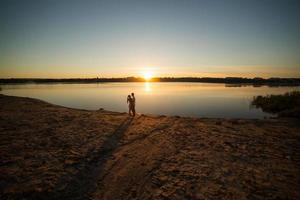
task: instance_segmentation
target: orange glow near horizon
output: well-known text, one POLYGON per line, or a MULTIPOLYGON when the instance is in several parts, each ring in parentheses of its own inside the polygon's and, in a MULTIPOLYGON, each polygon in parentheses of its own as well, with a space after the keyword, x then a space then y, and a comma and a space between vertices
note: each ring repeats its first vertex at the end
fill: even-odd
POLYGON ((300 70, 287 69, 283 70, 281 69, 271 70, 267 68, 261 68, 254 66, 249 67, 242 66, 234 71, 234 67, 230 67, 229 73, 221 70, 227 67, 225 66, 220 68, 220 72, 216 70, 209 72, 206 71, 185 69, 183 66, 182 69, 161 66, 159 67, 149 67, 141 69, 138 67, 131 68, 129 67, 123 69, 117 70, 107 71, 103 70, 95 71, 96 70, 86 71, 82 72, 78 70, 69 71, 61 70, 41 70, 37 71, 21 70, 19 71, 11 69, 10 70, 0 69, 0 78, 67 78, 93 78, 97 77, 102 78, 116 78, 131 77, 133 76, 142 78, 146 81, 150 81, 155 77, 210 77, 214 78, 235 77, 252 78, 256 77, 269 78, 273 77, 292 78, 296 78, 300 77, 300 70))

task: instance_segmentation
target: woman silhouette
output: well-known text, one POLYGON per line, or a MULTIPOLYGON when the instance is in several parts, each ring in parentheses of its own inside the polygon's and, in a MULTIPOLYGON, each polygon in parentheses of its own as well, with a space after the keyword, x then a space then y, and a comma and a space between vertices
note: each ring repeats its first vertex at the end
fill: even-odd
POLYGON ((131 114, 133 110, 133 98, 132 100, 131 95, 128 95, 127 99, 127 103, 129 107, 129 112, 128 112, 131 117, 131 114))

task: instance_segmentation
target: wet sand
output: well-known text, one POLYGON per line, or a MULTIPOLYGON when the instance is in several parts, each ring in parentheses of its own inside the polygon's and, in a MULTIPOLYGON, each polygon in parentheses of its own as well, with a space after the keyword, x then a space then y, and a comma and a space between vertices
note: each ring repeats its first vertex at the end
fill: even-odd
POLYGON ((73 109, 50 104, 36 99, 6 96, 0 94, 0 199, 139 199, 300 199, 300 130, 299 121, 288 119, 249 120, 241 119, 214 119, 156 116, 139 114, 134 118, 129 117, 126 113, 119 113, 102 110, 92 111, 73 109))

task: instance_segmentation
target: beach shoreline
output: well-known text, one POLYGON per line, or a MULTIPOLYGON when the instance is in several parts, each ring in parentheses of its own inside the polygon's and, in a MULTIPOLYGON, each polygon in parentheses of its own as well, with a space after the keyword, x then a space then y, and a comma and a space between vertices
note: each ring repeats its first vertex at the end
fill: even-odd
POLYGON ((1 169, 0 197, 7 199, 56 199, 60 198, 69 199, 218 199, 300 199, 300 193, 300 152, 299 148, 300 134, 299 120, 293 119, 239 119, 205 118, 138 114, 135 118, 129 117, 127 113, 112 112, 101 109, 94 111, 70 108, 54 105, 37 99, 0 95, 0 141, 1 169))

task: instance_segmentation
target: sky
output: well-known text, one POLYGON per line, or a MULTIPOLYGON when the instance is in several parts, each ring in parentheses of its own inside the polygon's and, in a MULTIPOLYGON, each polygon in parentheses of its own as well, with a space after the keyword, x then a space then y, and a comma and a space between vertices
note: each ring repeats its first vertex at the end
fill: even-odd
POLYGON ((165 76, 222 77, 231 76, 254 77, 300 77, 300 1, 296 0, 161 0, 100 0, 96 1, 88 0, 10 0, 6 1, 0 0, 0 78, 29 78, 114 77, 139 76, 146 72, 150 72, 155 76, 165 76))

